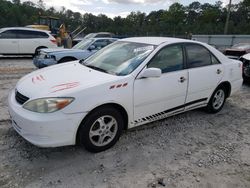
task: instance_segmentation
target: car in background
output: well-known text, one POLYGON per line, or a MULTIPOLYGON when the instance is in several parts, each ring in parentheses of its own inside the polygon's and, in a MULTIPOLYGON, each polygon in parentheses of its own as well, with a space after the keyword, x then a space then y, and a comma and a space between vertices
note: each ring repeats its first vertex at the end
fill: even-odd
POLYGON ((250 53, 246 54, 239 58, 241 59, 238 60, 242 61, 243 65, 243 77, 244 81, 249 82, 250 82, 250 53))
POLYGON ((90 33, 84 37, 85 39, 90 38, 113 38, 114 36, 114 34, 109 32, 99 32, 97 33, 90 33))
POLYGON ((38 55, 34 57, 33 62, 36 67, 41 68, 60 63, 88 58, 88 57, 97 52, 97 51, 110 44, 117 40, 118 39, 110 38, 91 38, 89 39, 85 39, 79 43, 75 45, 72 49, 56 48, 55 49, 51 48, 45 49, 41 49, 38 53, 38 55))
POLYGON ((8 99, 9 110, 13 127, 20 135, 30 142, 41 147, 53 147, 78 144, 83 146, 91 152, 100 152, 113 146, 118 140, 124 130, 145 124, 198 108, 206 108, 209 113, 217 113, 222 109, 226 99, 240 89, 242 85, 242 62, 230 59, 214 48, 206 44, 189 40, 158 37, 137 37, 119 40, 102 49, 85 60, 79 63, 75 61, 32 72, 21 79, 10 93, 8 99))
POLYGON ((46 48, 56 48, 57 46, 57 42, 55 38, 51 35, 49 31, 34 29, 22 27, 12 27, 10 28, 1 28, 0 31, 0 54, 3 55, 33 55, 37 53, 39 49, 46 48))
POLYGON ((239 43, 234 45, 230 48, 228 48, 224 50, 224 54, 230 58, 233 59, 238 59, 245 54, 250 53, 250 43, 239 43))

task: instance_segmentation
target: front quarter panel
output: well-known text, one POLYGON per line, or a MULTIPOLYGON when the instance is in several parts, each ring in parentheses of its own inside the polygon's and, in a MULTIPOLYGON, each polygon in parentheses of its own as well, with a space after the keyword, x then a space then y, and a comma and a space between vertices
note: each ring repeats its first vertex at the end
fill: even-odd
MULTIPOLYGON (((123 78, 123 77, 120 78, 116 81, 107 83, 100 85, 95 86, 82 90, 80 90, 73 94, 71 96, 75 98, 75 100, 68 106, 64 109, 63 110, 64 113, 88 113, 90 112, 97 107, 101 106, 101 105, 113 103, 117 104, 123 107, 126 111, 129 119, 128 122, 133 122, 133 82, 134 78, 131 76, 127 76, 123 78)), ((130 128, 130 123, 129 126, 130 128)))

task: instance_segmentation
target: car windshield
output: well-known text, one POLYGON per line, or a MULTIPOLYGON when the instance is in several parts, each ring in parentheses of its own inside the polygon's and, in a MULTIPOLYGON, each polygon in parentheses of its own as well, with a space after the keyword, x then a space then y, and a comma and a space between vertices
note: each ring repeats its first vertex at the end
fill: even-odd
POLYGON ((245 49, 250 49, 250 44, 249 44, 239 43, 241 44, 237 44, 232 47, 232 48, 245 49))
POLYGON ((74 46, 73 49, 79 49, 84 50, 88 49, 88 48, 90 45, 94 40, 95 39, 85 39, 83 40, 74 46))
POLYGON ((87 59, 83 64, 89 67, 105 72, 116 75, 121 76, 127 75, 134 71, 147 57, 155 48, 155 46, 154 45, 138 43, 121 41, 117 41, 99 51, 87 59))

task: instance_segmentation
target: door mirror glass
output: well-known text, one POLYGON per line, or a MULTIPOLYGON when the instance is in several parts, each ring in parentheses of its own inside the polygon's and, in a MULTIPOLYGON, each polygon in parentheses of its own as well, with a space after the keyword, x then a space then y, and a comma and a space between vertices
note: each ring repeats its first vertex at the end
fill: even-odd
POLYGON ((153 78, 160 77, 162 73, 161 69, 157 68, 146 68, 148 69, 144 69, 141 74, 140 74, 138 78, 153 78))

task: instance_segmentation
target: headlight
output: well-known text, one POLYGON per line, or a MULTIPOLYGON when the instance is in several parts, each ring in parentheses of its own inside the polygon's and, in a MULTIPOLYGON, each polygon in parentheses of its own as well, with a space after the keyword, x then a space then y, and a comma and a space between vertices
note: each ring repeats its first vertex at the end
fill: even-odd
POLYGON ((71 103, 74 99, 75 98, 40 98, 42 99, 38 99, 32 100, 24 104, 23 107, 24 108, 31 111, 41 113, 51 113, 59 110, 62 109, 71 103))

